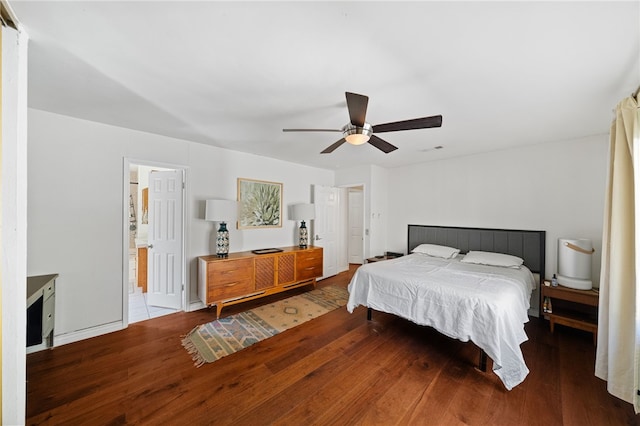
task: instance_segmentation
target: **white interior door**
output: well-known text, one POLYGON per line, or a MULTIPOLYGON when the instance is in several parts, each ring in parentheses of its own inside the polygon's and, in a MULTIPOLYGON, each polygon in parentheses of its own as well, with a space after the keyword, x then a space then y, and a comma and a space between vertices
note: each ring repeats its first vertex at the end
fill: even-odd
POLYGON ((362 264, 364 259, 363 252, 364 233, 363 228, 363 191, 358 189, 350 189, 348 197, 348 212, 349 217, 348 222, 349 242, 348 253, 349 263, 358 264, 362 264))
POLYGON ((148 262, 147 303, 154 306, 176 309, 182 309, 183 273, 182 251, 183 231, 182 226, 183 204, 183 173, 180 169, 170 171, 152 171, 149 176, 148 213, 148 262))
POLYGON ((338 239, 339 209, 339 188, 318 185, 314 185, 314 202, 316 209, 316 216, 314 220, 314 246, 323 247, 323 279, 337 274, 338 239))

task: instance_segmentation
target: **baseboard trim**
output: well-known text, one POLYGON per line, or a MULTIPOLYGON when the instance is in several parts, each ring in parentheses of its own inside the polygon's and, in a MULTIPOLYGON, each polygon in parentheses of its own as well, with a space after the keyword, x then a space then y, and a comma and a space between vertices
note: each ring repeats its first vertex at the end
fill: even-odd
POLYGON ((45 341, 43 343, 36 345, 31 346, 27 346, 26 351, 26 353, 27 355, 33 353, 41 351, 47 349, 48 347, 45 341))
POLYGON ((56 347, 75 342, 121 330, 125 328, 122 321, 118 321, 110 323, 75 331, 54 336, 54 347, 56 347))
POLYGON ((195 302, 191 302, 189 303, 188 312, 191 312, 203 309, 206 307, 204 303, 201 301, 197 301, 195 302))

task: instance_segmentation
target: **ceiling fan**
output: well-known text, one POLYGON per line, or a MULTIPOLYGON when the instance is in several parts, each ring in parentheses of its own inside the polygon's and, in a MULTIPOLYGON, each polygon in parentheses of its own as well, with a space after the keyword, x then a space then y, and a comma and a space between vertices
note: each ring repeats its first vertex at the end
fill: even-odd
POLYGON ((334 143, 322 151, 323 154, 330 153, 346 142, 355 145, 360 145, 367 142, 385 153, 390 153, 398 148, 375 135, 378 133, 398 131, 427 128, 440 127, 442 123, 442 116, 440 115, 393 122, 376 125, 371 125, 365 121, 368 102, 368 97, 357 93, 345 92, 350 122, 341 129, 283 129, 284 132, 342 132, 344 137, 334 143))

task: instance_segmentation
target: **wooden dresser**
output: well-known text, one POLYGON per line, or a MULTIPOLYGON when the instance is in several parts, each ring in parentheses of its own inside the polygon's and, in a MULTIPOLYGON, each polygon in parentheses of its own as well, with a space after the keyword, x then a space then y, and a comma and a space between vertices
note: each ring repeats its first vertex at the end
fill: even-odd
POLYGON ((202 256, 198 258, 198 295, 205 305, 210 306, 216 305, 218 319, 223 307, 285 291, 290 289, 308 285, 315 286, 317 278, 322 276, 323 268, 323 252, 321 247, 309 247, 305 249, 295 247, 283 247, 281 252, 262 254, 255 254, 250 251, 244 252, 230 253, 227 258, 220 258, 215 255, 202 256))

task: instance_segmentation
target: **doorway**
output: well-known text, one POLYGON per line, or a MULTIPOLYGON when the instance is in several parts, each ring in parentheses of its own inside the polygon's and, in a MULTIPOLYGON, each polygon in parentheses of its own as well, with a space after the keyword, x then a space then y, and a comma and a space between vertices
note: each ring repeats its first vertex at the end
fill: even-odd
POLYGON ((363 186, 348 187, 348 243, 348 260, 349 264, 363 264, 364 260, 364 238, 365 234, 364 227, 364 195, 363 186))
POLYGON ((312 200, 316 208, 316 215, 313 225, 313 244, 323 248, 323 279, 349 269, 349 264, 363 264, 367 247, 365 223, 365 186, 361 184, 336 187, 313 185, 312 200))
POLYGON ((184 310, 186 294, 184 290, 184 216, 184 195, 186 184, 186 171, 184 167, 136 160, 125 160, 125 188, 124 195, 126 220, 124 221, 125 261, 123 284, 123 322, 125 327, 129 324, 184 310), (159 236, 162 232, 162 226, 166 226, 166 217, 175 217, 175 223, 171 231, 178 230, 172 251, 168 256, 152 247, 154 242, 160 249, 167 241, 159 236), (177 214, 171 212, 166 216, 162 209, 164 195, 155 182, 165 183, 167 175, 174 178, 174 183, 170 185, 174 190, 168 205, 176 206, 177 214), (157 272, 178 269, 176 276, 172 278, 157 272), (166 303, 166 298, 161 297, 163 292, 173 294, 174 303, 166 303), (162 265, 162 260, 175 258, 175 265, 162 265))

